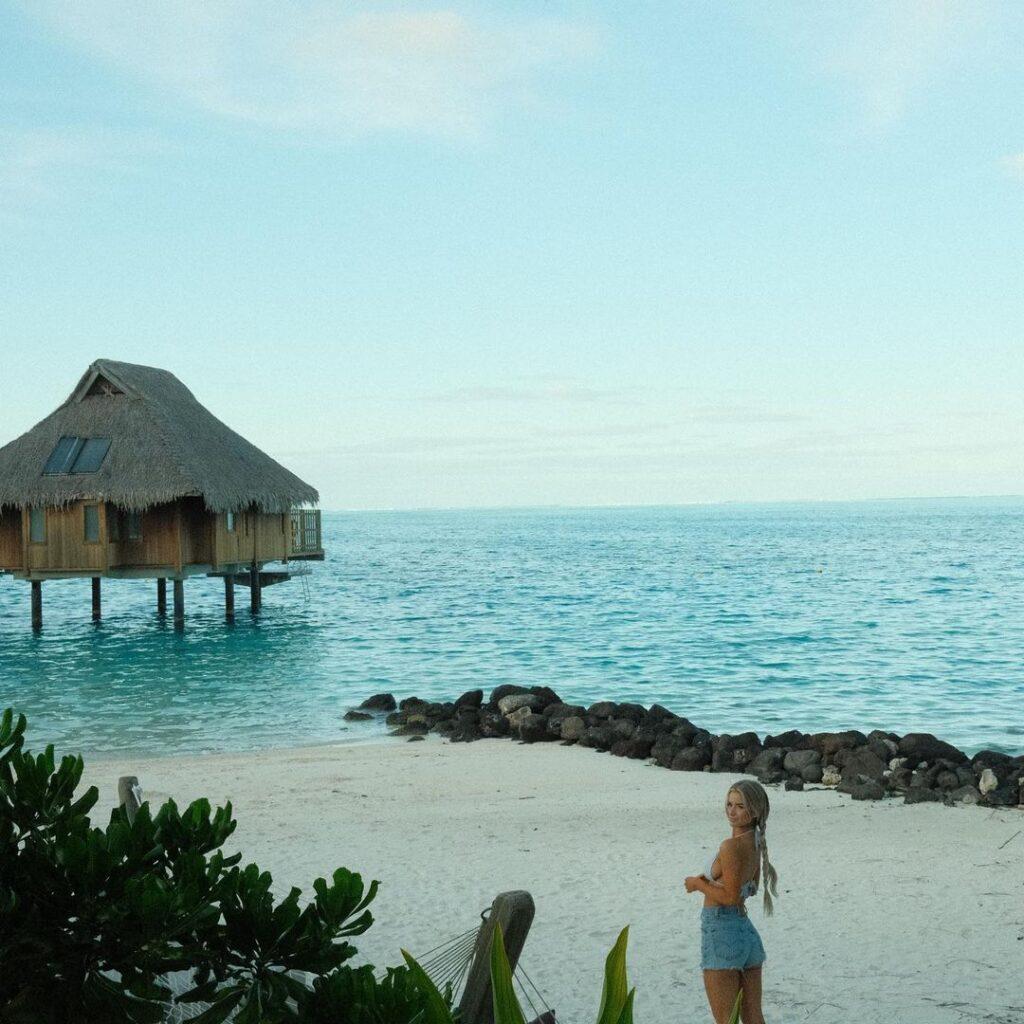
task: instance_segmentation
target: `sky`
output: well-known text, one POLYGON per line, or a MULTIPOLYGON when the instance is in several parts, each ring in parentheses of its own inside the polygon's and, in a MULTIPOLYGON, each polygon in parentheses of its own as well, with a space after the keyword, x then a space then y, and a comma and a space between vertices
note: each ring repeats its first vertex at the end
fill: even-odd
POLYGON ((95 357, 169 368, 220 418, 318 488, 325 509, 651 504, 1024 494, 1024 4, 1008 2, 790 3, 360 3, 228 0, 11 0, 0 7, 0 445, 17 436, 59 405, 95 357))

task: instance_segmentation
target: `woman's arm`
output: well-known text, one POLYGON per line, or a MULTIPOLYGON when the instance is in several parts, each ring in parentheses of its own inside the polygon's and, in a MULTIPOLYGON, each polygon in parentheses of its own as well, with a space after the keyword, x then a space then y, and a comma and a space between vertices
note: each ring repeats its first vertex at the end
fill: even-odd
POLYGON ((700 891, 710 903, 723 906, 738 906, 741 901, 740 896, 741 886, 740 882, 741 862, 736 845, 727 839, 720 848, 719 859, 722 871, 721 878, 716 881, 712 881, 703 876, 697 876, 686 879, 687 892, 700 891))

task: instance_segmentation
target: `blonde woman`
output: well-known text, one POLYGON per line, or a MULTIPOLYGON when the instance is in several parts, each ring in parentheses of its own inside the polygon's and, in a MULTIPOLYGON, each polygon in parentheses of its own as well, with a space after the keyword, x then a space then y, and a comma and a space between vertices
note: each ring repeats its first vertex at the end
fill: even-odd
POLYGON ((701 892, 704 896, 701 924, 701 959, 706 993, 716 1024, 726 1024, 732 1011, 738 991, 743 991, 741 1018, 744 1024, 765 1024, 762 1012, 762 965, 766 958, 761 939, 746 913, 745 900, 754 895, 763 876, 765 913, 771 915, 773 908, 771 894, 777 895, 777 874, 769 859, 765 831, 770 808, 768 794, 757 781, 741 779, 728 790, 726 801, 726 814, 732 835, 724 841, 701 875, 685 878, 686 892, 701 892))

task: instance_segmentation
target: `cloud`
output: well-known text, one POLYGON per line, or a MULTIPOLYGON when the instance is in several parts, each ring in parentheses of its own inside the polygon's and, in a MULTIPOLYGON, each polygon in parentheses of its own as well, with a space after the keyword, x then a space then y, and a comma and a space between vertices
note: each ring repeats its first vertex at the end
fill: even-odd
POLYGON ((537 82, 544 74, 579 65, 593 58, 599 46, 596 30, 586 22, 539 18, 486 22, 450 8, 382 8, 378 5, 285 0, 270 4, 249 0, 90 0, 45 0, 25 6, 26 13, 40 17, 71 45, 178 96, 209 114, 279 130, 339 134, 406 131, 447 136, 473 136, 508 107, 542 104, 537 82))
POLYGON ((548 383, 529 385, 469 386, 436 391, 419 396, 424 401, 456 405, 482 402, 533 403, 609 403, 618 404, 632 401, 636 394, 635 389, 598 388, 576 381, 559 380, 548 383))

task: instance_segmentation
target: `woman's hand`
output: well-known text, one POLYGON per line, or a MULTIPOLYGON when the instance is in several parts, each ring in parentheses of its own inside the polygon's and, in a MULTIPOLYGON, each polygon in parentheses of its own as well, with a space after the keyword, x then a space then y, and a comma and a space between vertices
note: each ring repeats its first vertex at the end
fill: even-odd
POLYGON ((696 891, 700 891, 704 879, 700 876, 689 876, 684 879, 684 883, 687 893, 692 893, 696 891))

